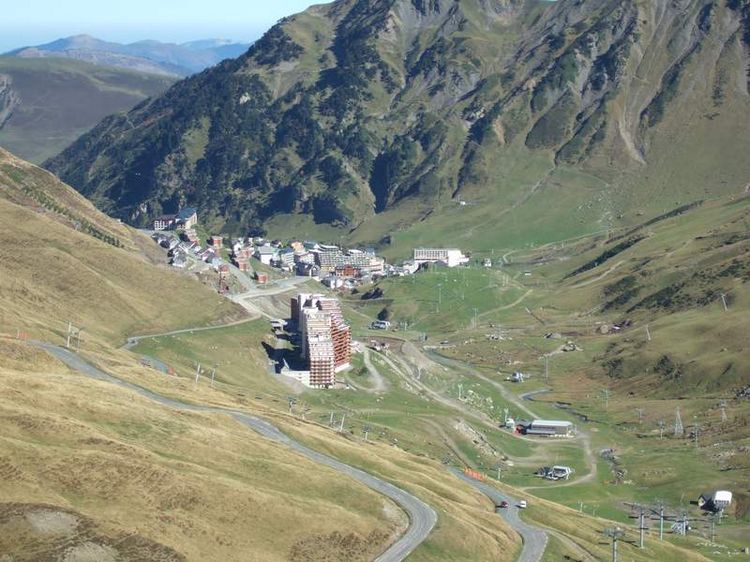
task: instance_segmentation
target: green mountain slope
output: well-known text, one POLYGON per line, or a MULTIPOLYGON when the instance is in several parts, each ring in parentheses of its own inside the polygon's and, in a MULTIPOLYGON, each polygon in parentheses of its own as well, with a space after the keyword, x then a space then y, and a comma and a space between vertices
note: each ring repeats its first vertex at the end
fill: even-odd
POLYGON ((58 58, 36 59, 0 57, 0 145, 24 158, 38 163, 63 149, 107 115, 129 109, 145 98, 161 93, 175 81, 172 77, 150 74, 58 58))
POLYGON ((178 84, 161 97, 135 108, 128 116, 111 117, 46 165, 106 210, 137 225, 189 201, 229 232, 261 227, 283 231, 289 224, 320 233, 319 225, 333 225, 357 239, 376 241, 389 232, 400 247, 461 239, 489 247, 547 241, 637 222, 639 213, 656 214, 686 200, 744 189, 750 170, 742 148, 748 135, 747 50, 750 19, 747 1, 685 0, 669 4, 629 1, 449 0, 340 0, 286 19, 271 30, 245 55, 178 84))

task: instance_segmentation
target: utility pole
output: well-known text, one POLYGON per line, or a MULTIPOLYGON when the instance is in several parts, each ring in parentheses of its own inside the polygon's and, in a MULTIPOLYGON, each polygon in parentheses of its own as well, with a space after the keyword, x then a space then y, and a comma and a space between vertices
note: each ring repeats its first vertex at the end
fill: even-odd
POLYGON ((660 523, 659 528, 659 541, 663 541, 664 519, 664 504, 661 500, 659 503, 659 519, 660 523))
POLYGON ((660 432, 660 440, 662 440, 665 426, 665 421, 663 420, 659 420, 658 424, 660 432))
POLYGON ((68 329, 66 341, 66 348, 69 349, 70 347, 70 341, 72 330, 72 324, 69 320, 68 325, 68 329))
POLYGON ((194 385, 197 387, 198 384, 201 371, 201 365, 199 362, 197 365, 195 381, 194 380, 194 385))
POLYGON ((334 413, 332 410, 330 413, 329 427, 333 428, 334 418, 334 413))
POLYGON ((365 442, 369 441, 368 440, 368 435, 371 429, 369 425, 365 425, 363 428, 365 442))
POLYGON ((214 386, 214 384, 216 369, 216 365, 215 365, 212 371, 211 378, 211 388, 215 387, 214 386))
POLYGON ((652 341, 651 333, 650 332, 649 326, 647 323, 645 327, 648 341, 652 341))
POLYGON ((549 355, 545 355, 545 380, 548 381, 549 379, 549 355))
POLYGON ((638 416, 639 424, 642 424, 643 415, 645 410, 643 409, 645 408, 636 408, 636 411, 638 416))
POLYGON ((710 515, 710 540, 712 544, 716 544, 716 521, 717 515, 718 514, 714 513, 710 515))
POLYGON ((339 432, 342 433, 343 433, 344 427, 345 414, 343 414, 342 417, 339 428, 339 432))
POLYGON ((723 399, 720 404, 721 414, 721 418, 722 424, 727 423, 728 419, 726 411, 727 407, 727 402, 723 399))
POLYGON ((697 449, 699 445, 699 437, 700 427, 697 420, 697 416, 694 416, 693 428, 694 444, 694 445, 697 449))
POLYGON ((462 401, 462 395, 463 385, 461 384, 458 385, 459 397, 459 401, 462 401))
POLYGON ((723 304, 723 307, 725 312, 728 311, 728 308, 726 300, 726 296, 723 292, 721 295, 721 299, 723 304))
POLYGON ((604 534, 612 539, 612 562, 617 562, 617 545, 618 541, 624 536, 624 531, 619 527, 605 529, 604 534))
POLYGON ((645 526, 645 511, 643 506, 639 506, 640 511, 639 514, 639 548, 642 549, 644 548, 645 534, 646 527, 645 526))
POLYGON ((684 433, 684 429, 680 413, 679 408, 677 408, 676 413, 674 429, 674 437, 682 437, 684 433))

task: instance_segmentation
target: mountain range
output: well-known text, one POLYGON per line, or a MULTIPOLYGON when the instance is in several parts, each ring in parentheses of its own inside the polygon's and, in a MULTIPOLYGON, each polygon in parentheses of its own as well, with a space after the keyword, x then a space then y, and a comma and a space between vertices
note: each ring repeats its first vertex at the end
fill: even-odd
POLYGON ((748 54, 750 50, 750 1, 678 0, 671 2, 545 0, 339 0, 282 20, 242 55, 183 81, 124 115, 111 116, 45 165, 107 212, 138 226, 187 203, 198 206, 211 225, 229 232, 276 229, 294 223, 300 231, 337 233, 364 240, 456 241, 467 237, 493 248, 517 240, 539 243, 633 224, 689 201, 745 190, 750 172, 745 150, 749 137, 748 54))
POLYGON ((29 59, 2 56, 0 60, 0 145, 25 159, 38 163, 58 153, 109 114, 128 110, 146 98, 163 92, 175 81, 174 77, 162 74, 154 74, 66 59, 29 59))
POLYGON ((211 39, 199 40, 178 44, 147 40, 126 44, 104 41, 88 35, 76 35, 40 45, 23 47, 6 53, 7 56, 30 58, 64 57, 104 65, 120 67, 150 73, 165 74, 175 76, 187 76, 203 70, 225 59, 239 56, 249 48, 249 44, 220 39, 211 39))

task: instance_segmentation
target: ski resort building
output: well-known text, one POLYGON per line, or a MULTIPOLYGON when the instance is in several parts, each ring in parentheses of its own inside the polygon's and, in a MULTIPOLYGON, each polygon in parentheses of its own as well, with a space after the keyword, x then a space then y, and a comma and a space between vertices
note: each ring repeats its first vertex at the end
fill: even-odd
POLYGON ((316 388, 327 388, 335 384, 335 374, 340 371, 349 367, 351 358, 351 331, 343 316, 340 305, 337 299, 317 294, 302 293, 291 300, 291 319, 297 323, 300 337, 300 353, 302 358, 307 360, 310 373, 310 386, 316 388))
POLYGON ((576 430, 574 424, 568 421, 554 420, 534 420, 530 422, 519 422, 516 427, 519 432, 529 435, 533 435, 545 437, 574 437, 576 430))
POLYGON ((454 267, 468 263, 469 258, 463 255, 462 251, 458 249, 453 249, 445 248, 441 249, 431 248, 414 248, 414 262, 419 264, 428 263, 436 263, 440 262, 449 267, 454 267))

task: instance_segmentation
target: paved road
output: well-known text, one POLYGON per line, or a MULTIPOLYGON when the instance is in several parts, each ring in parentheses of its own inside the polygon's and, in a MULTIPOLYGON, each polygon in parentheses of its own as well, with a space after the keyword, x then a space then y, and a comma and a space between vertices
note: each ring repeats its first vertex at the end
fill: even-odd
POLYGON ((256 285, 245 292, 234 295, 229 295, 230 300, 239 301, 248 298, 252 298, 262 296, 269 296, 289 291, 310 280, 312 278, 301 276, 296 276, 277 280, 267 285, 256 285))
POLYGON ((129 350, 139 343, 140 340, 188 333, 215 330, 239 325, 257 320, 260 315, 256 315, 231 322, 222 324, 181 329, 162 333, 129 337, 126 342, 123 348, 129 350))
POLYGON ((91 378, 118 385, 165 406, 176 409, 223 414, 229 415, 240 423, 271 440, 284 445, 316 462, 327 466, 390 498, 406 511, 409 517, 409 527, 399 539, 377 558, 375 562, 399 562, 403 560, 427 538, 437 522, 437 514, 431 507, 411 494, 385 481, 362 470, 355 468, 305 446, 281 432, 277 427, 265 420, 238 410, 190 404, 166 397, 140 386, 118 378, 95 367, 71 351, 45 342, 32 341, 30 344, 45 350, 73 369, 91 378))
POLYGON ((500 514, 511 527, 520 534, 523 542, 522 550, 517 562, 538 562, 542 557, 546 548, 548 537, 546 530, 527 524, 519 518, 519 510, 516 506, 518 498, 512 497, 485 483, 469 477, 456 468, 450 470, 459 478, 472 486, 487 496, 498 506, 503 499, 509 503, 509 507, 498 510, 500 514))

